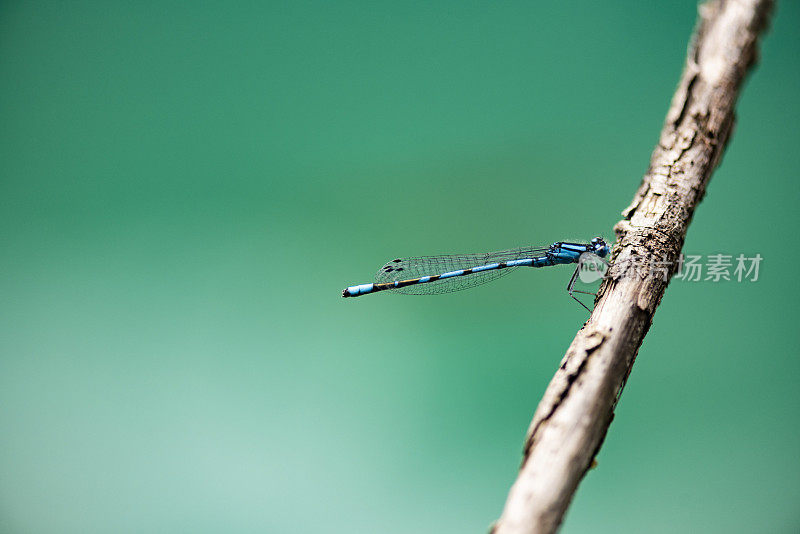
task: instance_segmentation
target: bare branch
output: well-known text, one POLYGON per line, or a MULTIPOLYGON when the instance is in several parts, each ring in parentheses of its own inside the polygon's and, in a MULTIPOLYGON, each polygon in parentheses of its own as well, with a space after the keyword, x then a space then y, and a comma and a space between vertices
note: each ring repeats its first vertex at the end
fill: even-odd
POLYGON ((772 7, 772 0, 713 0, 699 7, 699 20, 688 51, 687 61, 648 169, 631 204, 622 212, 623 218, 615 227, 617 237, 610 274, 601 286, 595 308, 588 322, 576 335, 536 411, 528 432, 521 469, 508 497, 502 515, 491 531, 495 534, 551 533, 557 530, 578 485, 599 450, 613 416, 615 406, 641 344, 673 273, 665 277, 630 272, 629 265, 658 261, 676 265, 691 219, 729 140, 734 122, 734 107, 747 72, 756 63, 758 39, 765 30, 772 7))

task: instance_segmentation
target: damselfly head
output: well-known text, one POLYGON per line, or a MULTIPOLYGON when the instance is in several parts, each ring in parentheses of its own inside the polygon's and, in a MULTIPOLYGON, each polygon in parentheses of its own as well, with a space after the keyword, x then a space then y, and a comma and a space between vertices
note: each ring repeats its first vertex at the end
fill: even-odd
POLYGON ((594 254, 600 257, 604 257, 608 255, 610 251, 610 246, 600 237, 596 237, 591 240, 591 244, 594 254))

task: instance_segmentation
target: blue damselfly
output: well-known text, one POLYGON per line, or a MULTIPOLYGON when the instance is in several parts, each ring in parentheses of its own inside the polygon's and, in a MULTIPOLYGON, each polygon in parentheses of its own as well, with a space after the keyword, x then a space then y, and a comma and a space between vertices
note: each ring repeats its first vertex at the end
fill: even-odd
POLYGON ((353 297, 386 290, 406 294, 435 294, 455 291, 472 287, 494 280, 518 267, 544 267, 563 264, 579 263, 567 286, 568 294, 588 310, 589 308, 573 295, 573 292, 594 294, 573 289, 579 273, 581 256, 589 253, 604 259, 610 251, 610 247, 602 238, 596 237, 589 243, 556 242, 548 247, 532 248, 521 248, 483 254, 464 254, 416 257, 392 260, 384 265, 375 275, 375 282, 348 287, 342 291, 342 297, 353 297))

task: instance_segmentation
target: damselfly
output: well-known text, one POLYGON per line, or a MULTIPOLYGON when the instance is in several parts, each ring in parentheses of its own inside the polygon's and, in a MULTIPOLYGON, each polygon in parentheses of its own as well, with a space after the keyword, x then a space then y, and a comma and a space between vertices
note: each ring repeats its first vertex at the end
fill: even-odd
POLYGON ((588 253, 602 258, 608 255, 610 247, 601 237, 595 237, 588 243, 555 242, 548 247, 532 248, 521 248, 483 254, 464 254, 418 257, 392 260, 384 265, 375 275, 375 282, 348 287, 342 291, 342 297, 353 297, 386 290, 407 294, 435 294, 455 291, 472 287, 494 280, 518 267, 544 267, 563 264, 579 263, 567 286, 568 294, 588 310, 590 309, 572 294, 576 293, 594 294, 585 291, 575 290, 574 286, 581 267, 581 256, 588 253))

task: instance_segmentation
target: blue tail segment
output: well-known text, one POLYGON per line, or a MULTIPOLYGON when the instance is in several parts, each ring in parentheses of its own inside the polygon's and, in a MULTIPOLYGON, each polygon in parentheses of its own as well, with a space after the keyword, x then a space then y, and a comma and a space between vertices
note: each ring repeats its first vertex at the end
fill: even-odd
POLYGON ((352 286, 347 288, 343 291, 343 297, 348 297, 357 296, 369 293, 374 291, 374 284, 370 283, 356 286, 352 286))
MULTIPOLYGON (((346 288, 342 293, 343 297, 353 297, 386 290, 408 294, 434 294, 455 291, 478 285, 495 279, 518 267, 524 266, 537 268, 565 264, 578 263, 582 253, 590 253, 603 258, 609 254, 611 248, 602 238, 596 237, 589 243, 556 242, 548 247, 515 249, 485 254, 450 255, 419 257, 393 260, 384 265, 378 272, 373 283, 363 284, 346 288)), ((568 288, 571 296, 575 277, 574 275, 568 288)))

